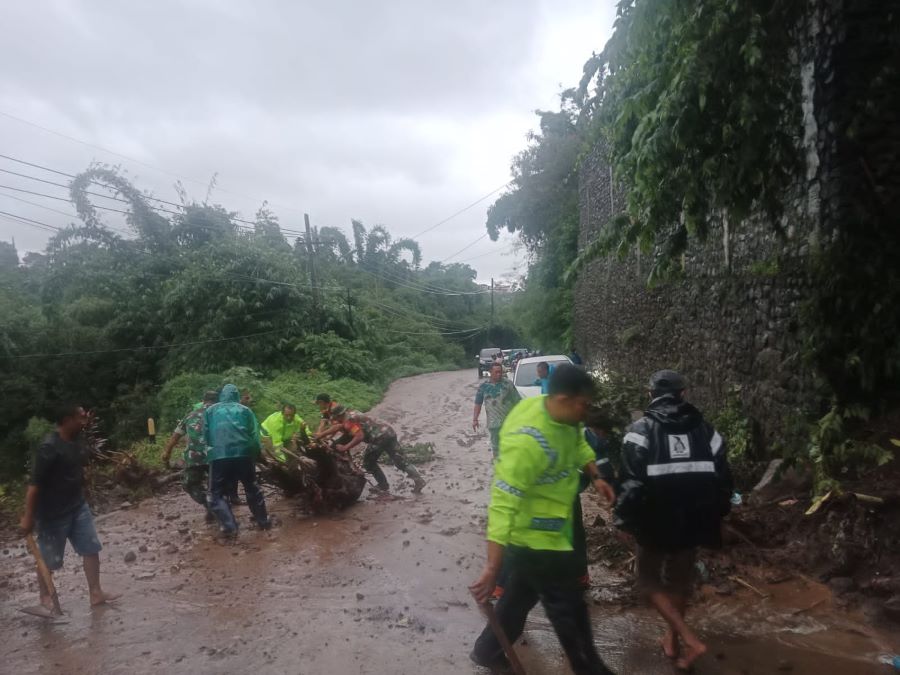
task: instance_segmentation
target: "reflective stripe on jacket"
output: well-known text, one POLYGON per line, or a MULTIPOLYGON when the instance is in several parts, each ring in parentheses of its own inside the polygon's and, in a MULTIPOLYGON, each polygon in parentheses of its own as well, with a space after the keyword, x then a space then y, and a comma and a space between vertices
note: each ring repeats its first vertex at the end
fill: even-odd
POLYGON ((540 396, 521 401, 509 413, 500 431, 500 456, 496 463, 488 516, 487 539, 505 546, 510 544, 535 550, 572 550, 571 536, 573 503, 578 491, 580 470, 595 458, 593 451, 584 439, 582 427, 555 422, 546 411, 546 397, 540 396))
POLYGON ((729 512, 733 483, 727 460, 727 450, 724 440, 693 406, 669 394, 652 401, 644 416, 627 429, 622 448, 621 491, 615 510, 617 526, 635 535, 639 543, 667 550, 706 546, 716 547, 721 545, 720 519, 729 512))

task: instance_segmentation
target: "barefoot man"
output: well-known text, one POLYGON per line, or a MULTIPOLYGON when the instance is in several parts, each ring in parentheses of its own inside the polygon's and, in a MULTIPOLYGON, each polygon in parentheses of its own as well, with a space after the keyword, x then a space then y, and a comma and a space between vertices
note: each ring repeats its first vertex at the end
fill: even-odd
MULTIPOLYGON (((19 525, 23 534, 30 534, 37 526, 37 542, 42 556, 50 571, 61 569, 67 539, 83 561, 83 567, 88 583, 91 607, 115 600, 118 596, 104 592, 101 587, 99 553, 102 548, 95 530, 93 516, 84 498, 84 465, 87 460, 87 451, 77 438, 89 419, 82 407, 75 405, 64 405, 55 414, 56 431, 44 438, 34 457, 29 485, 26 493, 24 514, 19 525)), ((50 592, 38 574, 41 605, 52 613, 53 607, 50 592)))
POLYGON ((733 485, 723 440, 697 409, 685 400, 685 381, 676 371, 664 370, 651 375, 649 391, 651 401, 643 417, 628 427, 622 450, 621 492, 615 509, 616 525, 637 539, 637 574, 639 588, 669 625, 661 643, 666 656, 674 660, 677 669, 688 670, 708 649, 684 621, 698 546, 721 547, 720 521, 729 511, 733 485))

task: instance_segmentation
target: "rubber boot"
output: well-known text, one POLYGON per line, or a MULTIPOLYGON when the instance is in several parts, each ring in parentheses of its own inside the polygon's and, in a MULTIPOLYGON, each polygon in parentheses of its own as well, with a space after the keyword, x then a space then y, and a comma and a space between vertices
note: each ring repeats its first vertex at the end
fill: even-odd
POLYGON ((407 466, 406 472, 410 478, 414 481, 414 485, 413 492, 419 494, 427 483, 422 477, 418 471, 414 466, 407 466))

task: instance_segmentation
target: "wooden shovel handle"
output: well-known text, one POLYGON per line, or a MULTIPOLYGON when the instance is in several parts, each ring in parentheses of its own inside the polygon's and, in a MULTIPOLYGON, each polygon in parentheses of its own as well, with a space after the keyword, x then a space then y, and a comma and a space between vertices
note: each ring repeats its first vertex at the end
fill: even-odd
POLYGON ((480 605, 480 609, 487 619, 491 629, 501 646, 510 663, 512 670, 515 675, 526 675, 526 672, 497 617, 493 606, 489 601, 480 605))
POLYGON ((52 575, 44 560, 32 534, 28 533, 25 537, 27 547, 29 551, 35 559, 38 573, 47 589, 49 590, 53 604, 55 613, 61 616, 62 612, 57 592, 52 579, 52 575))

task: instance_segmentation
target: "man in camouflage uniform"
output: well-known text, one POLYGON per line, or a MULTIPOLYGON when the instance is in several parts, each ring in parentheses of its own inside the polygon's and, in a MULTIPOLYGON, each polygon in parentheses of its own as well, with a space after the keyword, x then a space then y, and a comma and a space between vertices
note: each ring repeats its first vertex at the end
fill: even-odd
POLYGON ((414 466, 408 464, 400 449, 396 433, 390 426, 365 415, 338 405, 331 410, 331 417, 334 424, 319 435, 320 438, 326 438, 342 431, 350 435, 352 439, 345 444, 336 444, 335 449, 342 452, 348 452, 362 442, 368 444, 363 456, 363 466, 375 479, 380 490, 387 492, 390 488, 387 479, 377 461, 383 453, 387 454, 398 469, 405 472, 414 482, 414 492, 420 493, 426 483, 414 466))
POLYGON ((182 486, 186 493, 196 502, 206 508, 206 521, 211 523, 214 519, 207 502, 208 463, 207 456, 208 449, 204 440, 204 415, 206 408, 218 402, 218 392, 210 390, 204 393, 201 406, 191 411, 184 419, 179 422, 164 448, 162 460, 165 466, 170 469, 170 457, 175 446, 183 437, 188 440, 183 454, 184 462, 184 469, 182 473, 182 486))

